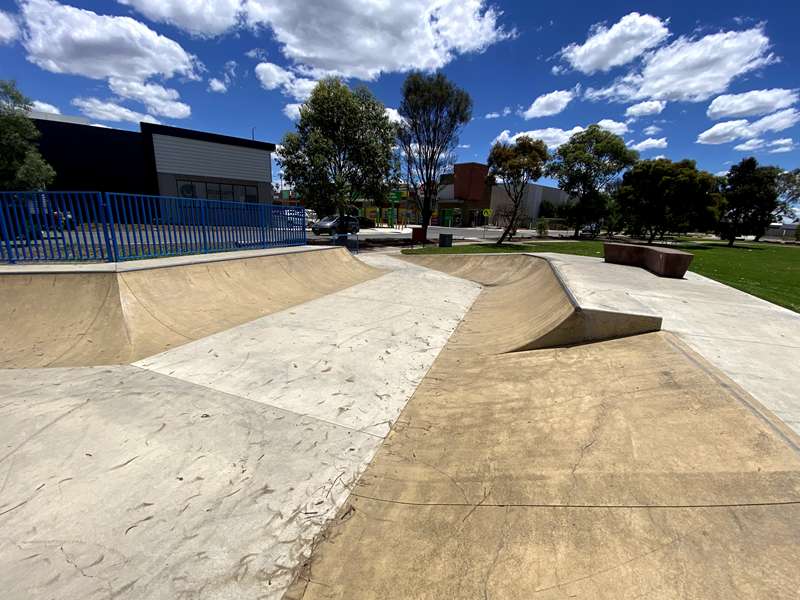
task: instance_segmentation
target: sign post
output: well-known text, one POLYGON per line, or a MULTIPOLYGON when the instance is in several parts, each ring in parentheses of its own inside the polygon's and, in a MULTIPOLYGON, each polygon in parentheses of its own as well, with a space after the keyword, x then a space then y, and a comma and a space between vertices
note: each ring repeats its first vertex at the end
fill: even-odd
POLYGON ((494 211, 490 208, 487 208, 483 209, 482 213, 485 219, 486 219, 484 223, 484 239, 486 239, 486 233, 488 225, 488 218, 492 216, 493 212, 494 211))

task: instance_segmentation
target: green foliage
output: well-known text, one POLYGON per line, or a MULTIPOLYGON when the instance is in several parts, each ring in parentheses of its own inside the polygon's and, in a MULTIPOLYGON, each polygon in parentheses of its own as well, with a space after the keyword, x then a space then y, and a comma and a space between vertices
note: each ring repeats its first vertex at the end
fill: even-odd
POLYGON ((351 91, 340 79, 328 78, 319 82, 306 103, 301 107, 297 130, 283 137, 279 160, 285 178, 320 216, 338 212, 343 214, 354 200, 365 197, 382 198, 388 193, 393 165, 393 148, 396 129, 386 116, 385 107, 364 87, 351 91))
POLYGON ((769 166, 759 166, 755 158, 750 157, 731 167, 727 177, 719 207, 718 234, 732 246, 737 236, 755 235, 757 241, 775 217, 779 207, 778 197, 779 193, 778 180, 780 169, 769 166))
POLYGON ((55 172, 40 155, 35 144, 40 135, 33 122, 28 116, 31 106, 30 100, 19 91, 13 81, 0 81, 0 190, 19 190, 42 189, 55 179, 55 172))
POLYGON ((548 158, 548 152, 545 143, 540 140, 534 140, 527 136, 521 136, 513 145, 497 142, 492 146, 488 159, 489 174, 496 179, 500 180, 512 204, 508 222, 504 231, 497 243, 501 245, 509 235, 513 235, 516 230, 520 213, 519 209, 529 184, 539 179, 542 175, 544 166, 548 158))
POLYGON ((777 212, 777 216, 782 217, 788 217, 794 220, 799 216, 795 211, 800 208, 800 168, 789 171, 782 172, 778 177, 777 184, 779 199, 779 204, 777 212))
POLYGON ((608 186, 618 177, 619 173, 634 163, 639 156, 636 152, 628 148, 620 137, 595 125, 573 135, 570 140, 558 148, 546 171, 547 174, 557 180, 560 188, 576 199, 572 215, 574 222, 576 237, 582 225, 601 219, 605 210, 605 199, 603 193, 608 186))
POLYGON ((688 160, 673 162, 667 159, 641 160, 625 173, 615 195, 628 233, 635 236, 646 237, 651 244, 656 237, 662 237, 668 233, 684 233, 691 230, 700 231, 714 228, 713 208, 718 192, 717 179, 711 174, 697 169, 694 161, 688 160))
POLYGON ((406 184, 422 213, 422 227, 426 235, 434 203, 438 195, 441 176, 454 161, 460 130, 471 120, 472 104, 470 96, 440 73, 434 74, 424 74, 420 72, 411 72, 403 83, 402 92, 403 98, 397 110, 402 119, 398 129, 398 141, 403 155, 406 184))
POLYGON ((536 226, 537 231, 537 235, 541 238, 546 238, 549 234, 549 224, 548 219, 544 218, 538 218, 536 226))

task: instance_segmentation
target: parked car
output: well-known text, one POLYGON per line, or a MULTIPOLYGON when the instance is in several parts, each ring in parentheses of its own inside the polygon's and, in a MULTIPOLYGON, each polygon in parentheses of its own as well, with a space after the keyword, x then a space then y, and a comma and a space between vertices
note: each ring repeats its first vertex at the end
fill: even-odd
POLYGON ((310 209, 305 209, 306 220, 307 226, 311 226, 319 220, 317 215, 315 211, 310 209))
POLYGON ((376 224, 374 220, 363 216, 359 216, 358 219, 360 229, 375 228, 376 224))
POLYGON ((599 235, 600 231, 600 226, 598 223, 594 223, 584 226, 579 232, 579 237, 584 238, 595 239, 599 235))
POLYGON ((344 222, 340 224, 341 217, 337 215, 334 215, 325 217, 312 225, 312 231, 316 236, 325 233, 331 235, 340 231, 348 233, 356 233, 360 230, 358 218, 350 216, 343 217, 344 222))

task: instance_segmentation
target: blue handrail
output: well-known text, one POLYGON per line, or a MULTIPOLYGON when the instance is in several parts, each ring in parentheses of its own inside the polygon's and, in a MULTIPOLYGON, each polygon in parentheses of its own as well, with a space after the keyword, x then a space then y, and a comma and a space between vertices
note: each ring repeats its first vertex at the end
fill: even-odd
POLYGON ((0 192, 0 262, 113 262, 190 254, 303 245, 307 242, 304 208, 228 201, 105 192, 21 192, 0 192))

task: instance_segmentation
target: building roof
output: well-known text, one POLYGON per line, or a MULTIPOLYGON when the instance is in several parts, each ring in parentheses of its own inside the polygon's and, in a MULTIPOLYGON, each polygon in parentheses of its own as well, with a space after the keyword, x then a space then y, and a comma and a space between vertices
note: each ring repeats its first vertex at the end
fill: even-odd
POLYGON ((148 135, 157 134, 168 136, 197 140, 250 148, 273 152, 276 148, 275 144, 243 138, 175 127, 152 123, 142 122, 140 125, 141 132, 148 135))

